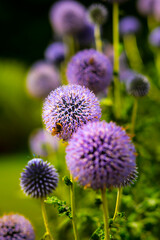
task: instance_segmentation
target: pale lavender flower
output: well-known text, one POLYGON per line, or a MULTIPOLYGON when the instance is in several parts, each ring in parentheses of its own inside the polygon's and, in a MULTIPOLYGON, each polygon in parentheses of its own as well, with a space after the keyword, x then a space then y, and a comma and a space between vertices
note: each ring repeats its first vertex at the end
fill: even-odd
POLYGON ((85 124, 89 121, 99 120, 101 116, 101 111, 98 100, 94 94, 88 89, 84 87, 77 85, 70 85, 66 86, 62 86, 54 91, 52 91, 46 99, 43 106, 43 112, 42 117, 47 130, 54 135, 56 130, 57 137, 66 141, 71 138, 72 134, 77 131, 78 128, 85 124))
POLYGON ((53 192, 56 188, 58 183, 58 175, 55 168, 46 161, 45 162, 40 158, 35 158, 31 160, 30 160, 27 165, 23 172, 21 173, 20 184, 22 189, 26 195, 29 195, 34 198, 44 198, 49 194, 53 192))
POLYGON ((55 89, 59 86, 60 86, 60 77, 58 72, 56 68, 52 65, 48 63, 41 61, 39 61, 32 66, 28 73, 27 77, 26 86, 29 93, 31 95, 34 97, 39 98, 45 98, 49 93, 51 91, 55 89))
POLYGON ((160 21, 160 4, 159 0, 138 0, 137 5, 137 7, 140 13, 146 16, 152 16, 158 21, 160 21))
POLYGON ((74 34, 82 30, 85 24, 86 18, 86 11, 84 7, 79 3, 75 1, 69 0, 65 0, 67 1, 59 1, 54 4, 51 8, 50 13, 50 21, 54 31, 59 35, 74 34))
POLYGON ((137 33, 140 29, 140 25, 141 26, 139 21, 136 17, 132 16, 127 16, 123 18, 120 21, 120 33, 122 36, 125 35, 133 34, 137 33))
POLYGON ((95 93, 101 92, 103 90, 111 84, 113 70, 112 65, 109 59, 103 54, 93 49, 88 49, 90 50, 84 50, 79 52, 74 56, 73 57, 69 63, 67 69, 67 78, 69 83, 72 84, 79 84, 79 85, 87 87, 95 93))
POLYGON ((50 62, 56 64, 58 64, 62 62, 62 60, 63 62, 67 53, 67 46, 64 44, 60 42, 56 42, 51 44, 46 48, 44 55, 45 55, 45 59, 50 62))
POLYGON ((108 123, 103 121, 101 122, 95 122, 89 123, 85 125, 76 132, 72 137, 66 149, 67 155, 66 154, 67 165, 72 174, 74 179, 78 181, 80 185, 84 186, 85 188, 90 187, 94 189, 102 189, 105 187, 109 188, 114 187, 119 187, 124 186, 133 182, 136 177, 136 153, 135 148, 130 138, 127 134, 124 129, 112 122, 108 123))
POLYGON ((0 240, 24 240, 22 239, 29 240, 34 240, 35 238, 35 234, 32 226, 30 222, 24 216, 17 214, 8 214, 10 215, 5 215, 0 218, 0 240))
POLYGON ((149 37, 149 41, 151 45, 155 47, 160 48, 160 27, 155 28, 150 34, 149 37))
POLYGON ((47 156, 48 154, 48 150, 47 152, 48 148, 50 152, 55 152, 58 148, 59 144, 57 138, 54 136, 53 136, 43 129, 37 129, 33 131, 29 138, 29 145, 31 150, 33 154, 35 154, 39 156, 47 156))

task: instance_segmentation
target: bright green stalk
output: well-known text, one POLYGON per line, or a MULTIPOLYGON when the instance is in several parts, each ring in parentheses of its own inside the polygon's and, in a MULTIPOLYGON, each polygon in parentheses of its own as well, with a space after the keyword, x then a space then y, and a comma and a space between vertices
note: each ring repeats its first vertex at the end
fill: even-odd
POLYGON ((121 103, 120 102, 120 89, 119 72, 119 7, 118 3, 114 2, 113 7, 113 36, 114 54, 114 63, 113 67, 114 75, 114 88, 115 108, 115 114, 118 119, 120 116, 121 103))
POLYGON ((76 240, 80 239, 78 238, 78 234, 76 222, 76 214, 75 203, 75 199, 74 184, 73 179, 71 174, 70 173, 70 177, 72 184, 70 187, 70 193, 71 209, 72 217, 72 221, 74 236, 75 240, 76 240))
POLYGON ((100 25, 96 24, 94 30, 95 39, 96 49, 97 51, 102 52, 102 43, 100 29, 100 25))
POLYGON ((158 84, 160 88, 160 51, 159 48, 156 54, 156 61, 155 59, 157 71, 158 75, 158 84))
POLYGON ((135 97, 134 99, 134 103, 133 108, 131 122, 131 135, 134 135, 135 125, 137 113, 138 103, 138 98, 135 97))
POLYGON ((116 218, 117 214, 119 211, 121 200, 122 192, 122 188, 118 188, 117 197, 115 210, 113 218, 113 222, 116 218))
POLYGON ((123 37, 123 40, 126 53, 132 69, 137 71, 140 72, 141 72, 143 68, 143 64, 138 48, 137 44, 136 37, 137 36, 133 35, 129 34, 131 35, 127 35, 123 37))
POLYGON ((102 189, 101 190, 101 196, 103 208, 104 222, 105 238, 105 240, 109 240, 110 239, 109 232, 109 226, 108 222, 109 218, 108 206, 106 196, 106 188, 102 189))
POLYGON ((48 223, 47 215, 44 202, 44 200, 42 197, 41 202, 41 206, 43 219, 46 231, 46 235, 49 236, 50 240, 54 240, 51 234, 48 223))

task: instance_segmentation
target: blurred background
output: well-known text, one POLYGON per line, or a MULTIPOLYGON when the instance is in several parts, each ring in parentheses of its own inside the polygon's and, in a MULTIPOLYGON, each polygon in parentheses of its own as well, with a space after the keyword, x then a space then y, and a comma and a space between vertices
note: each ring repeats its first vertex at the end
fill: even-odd
MULTIPOLYGON (((40 206, 38 201, 25 197, 21 192, 19 184, 20 173, 29 160, 33 158, 33 154, 29 149, 28 139, 32 131, 36 128, 42 128, 42 105, 43 101, 35 98, 29 95, 26 89, 26 79, 29 69, 35 62, 44 58, 44 52, 47 46, 54 41, 61 40, 54 33, 51 27, 48 16, 50 8, 55 1, 51 0, 25 0, 21 1, 3 0, 0 3, 0 26, 1 32, 0 43, 0 87, 1 91, 0 98, 0 188, 0 216, 5 213, 16 212, 23 214, 31 220, 36 230, 37 239, 40 239, 44 232, 40 206)), ((132 214, 127 229, 129 234, 115 239, 158 240, 160 233, 157 226, 160 219, 158 212, 160 209, 159 174, 160 148, 158 144, 159 139, 160 121, 159 111, 160 103, 159 92, 152 92, 152 97, 142 100, 139 109, 139 113, 137 121, 137 146, 139 155, 138 160, 138 164, 140 175, 138 182, 132 189, 128 188, 124 191, 123 210, 127 209, 127 215, 132 214)), ((128 15, 136 16, 141 22, 141 30, 137 36, 137 43, 148 75, 155 83, 157 76, 155 72, 154 55, 148 43, 148 37, 149 31, 146 17, 141 15, 137 10, 135 0, 132 0, 121 5, 120 10, 120 17, 128 15)), ((112 43, 112 5, 104 1, 100 1, 107 7, 109 14, 108 20, 103 27, 102 35, 106 42, 112 43)), ((68 239, 72 239, 72 235, 70 232, 71 226, 66 223, 65 228, 61 232, 57 239, 66 239, 63 233, 68 234, 68 239)), ((57 212, 53 207, 48 209, 50 218, 56 225, 56 221, 61 222, 56 216, 57 212)), ((82 225, 87 224, 92 224, 91 217, 82 216, 82 225)), ((60 146, 59 154, 57 153, 58 158, 64 158, 64 146, 60 146)), ((93 2, 97 3, 98 1, 78 1, 87 7, 93 2)), ((84 192, 79 188, 77 193, 85 199, 84 192)), ((116 195, 116 191, 113 191, 113 196, 109 197, 110 203, 116 195)), ((83 208, 85 200, 78 204, 83 208)), ((81 230, 87 232, 87 225, 81 230)), ((88 189, 87 194, 91 198, 91 194, 88 189)), ((89 239, 86 233, 83 239, 89 239)), ((58 159, 54 164, 58 167, 58 159)), ((94 230, 94 224, 93 229, 91 228, 89 234, 94 230)), ((127 120, 131 111, 129 110, 127 120)), ((62 217, 64 221, 66 217, 62 217)))

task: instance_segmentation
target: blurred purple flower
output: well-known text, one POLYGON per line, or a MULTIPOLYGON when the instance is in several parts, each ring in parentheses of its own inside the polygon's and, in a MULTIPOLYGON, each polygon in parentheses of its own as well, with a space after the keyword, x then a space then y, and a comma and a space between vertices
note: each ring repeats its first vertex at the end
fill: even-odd
POLYGON ((100 122, 95 122, 89 123, 78 130, 73 136, 70 141, 66 149, 67 155, 66 154, 67 165, 69 169, 73 175, 74 179, 78 181, 82 186, 86 187, 90 187, 94 189, 102 189, 105 187, 109 188, 112 187, 120 187, 132 183, 136 176, 136 163, 135 161, 136 157, 135 148, 131 141, 130 137, 126 133, 124 129, 118 126, 114 122, 107 123, 104 121, 100 122))
POLYGON ((44 55, 45 55, 45 59, 52 63, 57 64, 62 63, 60 62, 64 61, 65 57, 67 53, 67 49, 66 45, 62 44, 64 43, 58 42, 57 42, 50 44, 46 49, 44 55))
POLYGON ((58 175, 54 167, 49 163, 45 161, 45 163, 42 159, 38 158, 33 158, 35 159, 30 160, 27 165, 23 172, 21 173, 20 184, 22 189, 25 193, 25 194, 29 195, 34 198, 44 198, 49 194, 53 192, 56 188, 58 183, 58 175))
POLYGON ((101 111, 98 100, 94 94, 88 89, 84 87, 77 85, 70 85, 66 86, 62 86, 54 91, 52 91, 46 99, 43 106, 43 112, 42 117, 47 130, 52 133, 55 128, 56 128, 56 124, 60 124, 62 127, 57 133, 57 137, 66 141, 71 138, 72 134, 77 131, 78 128, 85 124, 89 121, 95 121, 100 119, 101 115, 101 111))
POLYGON ((128 83, 130 80, 136 73, 132 70, 128 68, 129 69, 120 69, 120 81, 126 83, 128 83))
POLYGON ((83 29, 79 32, 78 32, 76 36, 75 36, 80 44, 80 45, 85 46, 91 45, 94 41, 94 25, 91 24, 87 22, 86 23, 83 29))
POLYGON ((69 83, 72 84, 79 84, 79 85, 87 87, 95 93, 97 93, 105 89, 110 83, 112 79, 112 75, 113 71, 112 65, 109 59, 103 54, 93 49, 88 49, 90 50, 84 50, 79 52, 74 56, 73 57, 69 63, 67 69, 67 78, 69 83))
POLYGON ((50 13, 50 21, 54 31, 58 34, 61 35, 70 34, 74 34, 82 30, 85 24, 86 18, 86 11, 84 7, 79 3, 75 1, 69 0, 65 0, 67 1, 59 1, 54 4, 51 8, 50 13))
POLYGON ((140 13, 146 16, 150 15, 154 17, 157 21, 160 21, 160 1, 158 0, 138 0, 137 5, 137 7, 140 13))
POLYGON ((26 86, 29 93, 31 95, 34 97, 39 98, 44 98, 48 95, 50 91, 56 89, 59 85, 60 87, 60 77, 58 72, 55 67, 50 64, 43 61, 38 61, 40 62, 36 62, 31 68, 28 73, 27 78, 26 86))
POLYGON ((29 145, 31 150, 33 154, 35 154, 39 156, 47 156, 48 154, 47 150, 49 147, 49 150, 53 152, 57 150, 59 144, 57 138, 53 136, 43 129, 35 129, 30 136, 29 141, 29 145))
POLYGON ((34 240, 35 238, 35 234, 32 226, 30 222, 24 216, 17 214, 10 214, 8 215, 4 215, 4 216, 0 218, 0 240, 12 240, 16 239, 23 240, 23 239, 30 240, 34 240))
POLYGON ((129 16, 122 18, 120 21, 120 33, 123 37, 123 35, 133 34, 137 33, 140 29, 140 25, 141 26, 139 21, 136 17, 130 16, 129 16))
POLYGON ((160 27, 155 28, 150 34, 149 37, 149 41, 152 46, 160 48, 160 27))

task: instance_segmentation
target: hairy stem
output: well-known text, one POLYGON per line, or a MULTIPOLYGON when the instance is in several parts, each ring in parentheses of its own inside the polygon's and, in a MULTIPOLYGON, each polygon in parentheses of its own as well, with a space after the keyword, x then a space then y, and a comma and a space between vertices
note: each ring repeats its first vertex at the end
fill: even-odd
POLYGON ((109 218, 108 206, 106 196, 106 188, 102 189, 101 190, 101 195, 103 208, 104 222, 105 238, 105 240, 109 240, 110 239, 109 232, 109 226, 108 222, 109 218))

